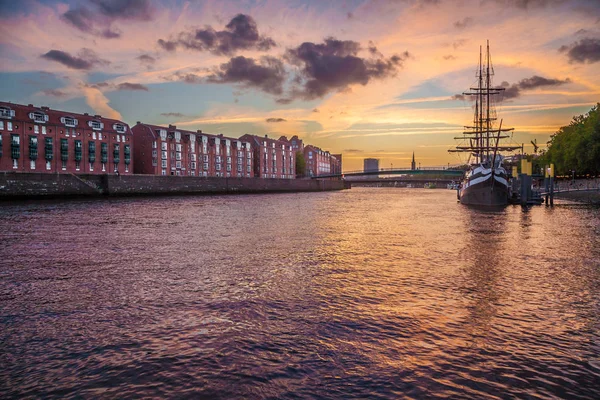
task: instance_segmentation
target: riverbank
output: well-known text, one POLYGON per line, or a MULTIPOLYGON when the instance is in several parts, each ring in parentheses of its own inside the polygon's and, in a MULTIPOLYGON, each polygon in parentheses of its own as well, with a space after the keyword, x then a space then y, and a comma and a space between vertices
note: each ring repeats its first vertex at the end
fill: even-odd
POLYGON ((567 191, 563 192, 559 192, 555 193, 555 199, 561 199, 579 202, 583 203, 587 203, 596 205, 600 205, 600 191, 567 191))
POLYGON ((253 193, 298 192, 311 192, 340 190, 351 188, 348 183, 338 180, 271 179, 249 178, 231 178, 175 176, 129 175, 125 176, 109 175, 40 174, 18 173, 0 173, 0 199, 46 198, 59 197, 83 197, 154 195, 218 194, 253 193))

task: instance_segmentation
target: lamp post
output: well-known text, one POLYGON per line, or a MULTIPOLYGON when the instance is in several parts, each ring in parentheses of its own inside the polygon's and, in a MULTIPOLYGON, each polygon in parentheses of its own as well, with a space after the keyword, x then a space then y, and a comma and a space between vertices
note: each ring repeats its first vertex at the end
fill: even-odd
POLYGON ((574 185, 575 177, 575 170, 572 170, 572 182, 574 185))

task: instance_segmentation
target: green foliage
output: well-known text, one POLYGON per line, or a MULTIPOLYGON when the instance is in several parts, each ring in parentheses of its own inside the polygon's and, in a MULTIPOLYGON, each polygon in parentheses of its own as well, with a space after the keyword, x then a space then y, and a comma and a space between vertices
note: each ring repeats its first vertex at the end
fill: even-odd
POLYGON ((573 170, 578 174, 600 174, 600 102, 585 115, 575 116, 569 125, 561 127, 556 133, 552 135, 548 144, 548 150, 540 156, 540 161, 547 163, 554 163, 557 174, 561 175, 568 174, 573 170))
POLYGON ((306 164, 304 156, 302 152, 298 151, 297 153, 296 151, 296 176, 304 177, 306 170, 306 164))

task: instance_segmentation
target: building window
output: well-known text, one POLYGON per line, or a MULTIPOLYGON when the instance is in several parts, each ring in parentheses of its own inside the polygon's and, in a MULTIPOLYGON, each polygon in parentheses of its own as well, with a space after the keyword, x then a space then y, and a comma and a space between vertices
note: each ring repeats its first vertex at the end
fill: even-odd
POLYGON ((89 165, 89 171, 92 172, 94 171, 94 164, 90 162, 89 165))
POLYGON ((51 170, 51 163, 50 161, 46 161, 46 170, 51 170))
POLYGON ((35 170, 36 165, 36 161, 34 160, 30 160, 30 168, 31 170, 35 170))
POLYGON ((103 136, 101 132, 99 132, 98 135, 98 140, 103 140, 103 136))
POLYGON ((167 151, 168 149, 167 143, 166 142, 162 142, 161 145, 161 150, 163 151, 167 151))
POLYGON ((97 139, 96 132, 92 132, 92 139, 95 140, 97 139))
POLYGON ((11 121, 7 121, 7 129, 8 131, 12 131, 13 129, 13 125, 11 121))
POLYGON ((39 125, 34 125, 34 132, 35 134, 39 134, 39 125))
POLYGON ((96 157, 96 146, 95 142, 91 141, 89 142, 88 143, 88 156, 90 165, 92 165, 95 163, 96 157))
POLYGON ((158 161, 157 158, 152 158, 152 166, 157 166, 158 161))
POLYGON ((44 123, 48 121, 48 116, 42 113, 38 112, 31 112, 33 113, 29 113, 29 118, 33 120, 34 122, 39 123, 44 123))
POLYGON ((19 135, 11 135, 11 156, 13 160, 19 159, 20 157, 20 139, 19 135))
POLYGON ((242 165, 237 165, 237 170, 238 172, 242 172, 242 165))
POLYGON ((17 159, 13 159, 13 169, 17 169, 18 167, 18 161, 17 159))
POLYGON ((182 168, 182 164, 181 161, 176 161, 176 167, 177 169, 181 169, 182 168))
POLYGON ((82 159, 82 141, 80 140, 75 140, 75 152, 74 157, 75 161, 80 162, 82 159))
POLYGON ((15 111, 10 109, 11 108, 4 107, 0 107, 0 118, 10 118, 15 116, 15 111))
POLYGON ((88 125, 94 130, 98 131, 103 129, 104 125, 102 122, 98 121, 88 121, 88 125))
MULTIPOLYGON (((108 162, 108 144, 106 143, 101 143, 101 162, 104 164, 108 162)), ((105 171, 104 165, 103 167, 103 171, 105 171)))
POLYGON ((196 158, 196 154, 191 154, 191 161, 193 162, 197 161, 196 158))
POLYGON ((168 164, 167 166, 167 160, 162 160, 161 167, 163 168, 167 168, 168 164))
POLYGON ((29 139, 29 156, 30 160, 36 160, 38 157, 38 138, 35 136, 30 136, 29 139))
POLYGON ((196 162, 191 162, 191 169, 194 170, 196 169, 196 162))
POLYGON ((167 174, 167 170, 166 169, 162 169, 161 174, 164 176, 168 175, 167 174))
POLYGON ((61 117, 61 123, 68 127, 76 127, 78 123, 77 119, 70 117, 61 117))
POLYGON ((76 161, 75 165, 76 171, 79 171, 80 169, 80 161, 76 161))
POLYGON ((120 151, 119 144, 113 144, 113 161, 116 166, 120 161, 120 151))
POLYGON ((124 145, 124 162, 127 167, 131 162, 131 152, 130 145, 124 145))
POLYGON ((68 140, 66 139, 61 139, 61 160, 65 163, 64 168, 66 168, 66 161, 68 161, 68 140))
POLYGON ((207 155, 203 155, 203 162, 208 162, 209 160, 209 156, 207 155))
POLYGON ((102 172, 106 172, 106 164, 104 163, 100 164, 102 165, 102 172))
POLYGON ((0 158, 2 155, 2 147, 3 141, 2 136, 0 133, 0 158))
POLYGON ((222 170, 221 169, 221 164, 216 164, 215 169, 218 171, 222 170))
POLYGON ((63 160, 61 160, 61 167, 63 171, 66 170, 67 166, 67 161, 63 160))
POLYGON ((226 169, 229 173, 232 169, 232 165, 231 164, 228 164, 226 165, 226 169))
POLYGON ((125 168, 125 172, 129 172, 129 167, 126 163, 125 168))
POLYGON ((176 155, 176 160, 181 160, 182 158, 182 156, 180 152, 177 152, 176 155))
POLYGON ((153 149, 157 149, 157 141, 153 141, 152 143, 152 147, 153 149))
POLYGON ((168 159, 167 158, 167 153, 169 152, 165 151, 161 151, 161 158, 164 160, 168 159))
POLYGON ((125 125, 117 123, 113 125, 113 128, 116 132, 121 133, 121 134, 126 132, 126 128, 125 125))
POLYGON ((221 156, 216 156, 215 159, 216 163, 221 163, 222 159, 221 161, 221 156))
POLYGON ((51 161, 53 158, 53 138, 48 138, 48 136, 45 140, 44 150, 45 154, 45 158, 47 162, 51 161))
POLYGON ((46 127, 44 124, 42 127, 41 125, 41 130, 43 135, 46 135, 47 131, 46 127))
POLYGON ((0 119, 0 130, 4 130, 4 121, 1 121, 0 119))
POLYGON ((208 170, 209 166, 209 164, 205 162, 204 164, 203 162, 203 170, 206 170, 204 171, 208 170))

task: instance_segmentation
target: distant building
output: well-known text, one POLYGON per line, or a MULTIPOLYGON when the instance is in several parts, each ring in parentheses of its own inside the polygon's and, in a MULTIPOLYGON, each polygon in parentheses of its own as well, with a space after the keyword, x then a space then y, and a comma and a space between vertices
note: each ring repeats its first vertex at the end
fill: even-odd
POLYGON ((254 172, 255 176, 260 178, 295 179, 295 165, 296 161, 295 153, 289 141, 283 136, 281 140, 271 139, 266 135, 263 137, 247 134, 240 137, 240 140, 251 143, 254 156, 254 172))
POLYGON ((127 124, 121 121, 102 117, 99 115, 79 114, 67 111, 54 110, 47 107, 35 107, 31 104, 22 105, 5 102, 0 102, 0 171, 8 171, 37 173, 94 174, 105 174, 110 173, 129 174, 133 172, 132 163, 132 151, 133 143, 132 132, 127 124))
POLYGON ((416 170, 416 167, 415 156, 414 152, 413 152, 411 164, 411 170, 416 170))
POLYGON ((180 129, 173 125, 167 127, 148 124, 139 122, 132 128, 136 150, 134 168, 136 173, 142 174, 165 175, 179 175, 213 177, 254 177, 254 158, 251 143, 244 141, 219 135, 206 134, 199 130, 194 132, 180 129))
POLYGON ((366 158, 365 160, 364 158, 364 167, 363 172, 368 172, 379 171, 379 159, 370 158, 366 158))

